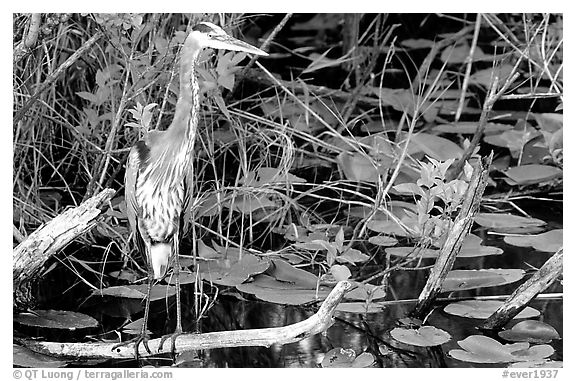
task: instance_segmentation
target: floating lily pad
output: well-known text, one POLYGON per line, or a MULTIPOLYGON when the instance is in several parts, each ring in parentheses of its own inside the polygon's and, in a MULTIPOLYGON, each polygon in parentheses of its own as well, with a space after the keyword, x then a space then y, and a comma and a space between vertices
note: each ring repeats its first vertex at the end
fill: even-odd
POLYGON ((532 247, 539 251, 550 252, 555 252, 563 246, 563 229, 556 229, 541 234, 516 236, 505 236, 504 241, 511 245, 523 247, 532 247))
POLYGON ((410 233, 406 231, 397 223, 391 220, 371 220, 367 225, 368 229, 380 233, 405 237, 411 237, 410 233))
POLYGON ((454 349, 449 351, 449 355, 454 358, 462 361, 478 363, 504 363, 522 361, 541 361, 554 354, 554 349, 548 345, 538 345, 531 347, 529 343, 517 343, 504 345, 493 339, 485 336, 477 335, 472 335, 463 340, 458 341, 458 345, 464 350, 454 349))
POLYGON ((270 261, 265 258, 258 257, 249 253, 245 253, 240 260, 233 262, 229 259, 210 261, 204 261, 200 262, 199 269, 202 279, 224 286, 236 286, 244 282, 254 275, 262 273, 268 269, 270 265, 270 261))
MULTIPOLYGON (((147 292, 147 284, 139 284, 141 285, 118 286, 109 287, 101 290, 94 290, 91 295, 98 296, 107 296, 134 299, 145 299, 147 292)), ((175 287, 161 284, 157 284, 152 286, 150 297, 150 301, 161 300, 175 295, 176 291, 175 287)))
POLYGON ((387 307, 384 303, 374 302, 366 303, 368 302, 343 302, 339 303, 336 309, 337 311, 353 313, 361 314, 380 313, 387 307))
POLYGON ((51 310, 35 310, 34 313, 26 312, 19 313, 13 317, 14 321, 20 324, 28 326, 43 328, 53 329, 72 330, 89 328, 93 328, 99 325, 98 321, 90 316, 78 312, 51 310))
POLYGON ((267 273, 279 281, 289 283, 301 289, 315 289, 318 284, 318 277, 304 270, 296 268, 290 264, 284 261, 275 259, 271 261, 273 265, 267 273))
MULTIPOLYGON (((140 318, 123 326, 122 328, 122 332, 127 333, 125 334, 137 335, 141 333, 142 327, 144 323, 144 318, 140 318)), ((152 332, 148 329, 146 330, 148 334, 152 334, 152 332)))
POLYGON ((510 329, 499 332, 498 335, 502 338, 508 341, 521 342, 527 342, 537 344, 541 344, 548 343, 555 339, 559 339, 560 337, 557 331, 551 325, 535 320, 525 320, 518 323, 510 329))
POLYGON ((485 135, 483 139, 485 143, 500 147, 508 148, 514 158, 518 158, 521 149, 531 140, 541 134, 532 127, 527 127, 526 130, 508 130, 498 134, 485 135))
MULTIPOLYGON (((460 251, 457 256, 457 258, 475 257, 494 255, 499 255, 503 253, 503 250, 499 248, 490 246, 485 246, 481 245, 482 240, 480 237, 470 234, 464 238, 464 240, 460 251)), ((416 249, 413 247, 394 247, 394 248, 385 248, 386 253, 395 256, 407 258, 417 256, 423 258, 437 258, 440 253, 439 249, 426 248, 424 249, 416 249)))
POLYGON ((351 277, 351 273, 348 267, 344 265, 336 265, 338 264, 331 266, 330 271, 336 281, 343 281, 348 279, 351 277))
POLYGON ((63 361, 60 359, 52 357, 32 351, 25 347, 19 345, 13 344, 13 366, 21 367, 26 368, 58 368, 66 366, 67 362, 63 361))
POLYGON ((437 160, 444 161, 451 159, 456 159, 462 157, 463 149, 455 143, 448 139, 439 136, 426 133, 420 133, 412 136, 410 144, 415 144, 423 153, 437 160))
POLYGON ((340 263, 348 263, 352 264, 365 262, 371 258, 367 255, 356 249, 351 248, 336 257, 336 261, 340 263))
POLYGON ((387 247, 396 245, 399 241, 393 237, 387 236, 373 236, 368 239, 369 242, 374 245, 387 247))
POLYGON ((562 177, 563 171, 557 167, 545 165, 533 164, 530 164, 513 167, 504 172, 505 175, 518 185, 530 185, 548 181, 562 177))
POLYGON ((552 361, 547 359, 545 360, 533 361, 519 362, 513 363, 508 366, 510 368, 563 368, 563 361, 552 361))
POLYGON ((254 281, 235 286, 239 291, 254 295, 259 299, 274 303, 292 305, 300 305, 311 302, 324 300, 328 295, 332 288, 324 286, 309 288, 305 285, 280 281, 268 275, 262 274, 254 277, 254 281))
POLYGON ((432 326, 424 326, 417 329, 398 328, 394 328, 390 333, 393 338, 398 341, 407 344, 422 347, 427 347, 441 345, 449 341, 451 337, 447 332, 432 326))
POLYGON ((499 84, 503 84, 511 74, 514 69, 512 65, 508 64, 504 64, 496 67, 480 70, 476 72, 470 76, 470 83, 473 83, 481 85, 486 88, 490 88, 495 76, 498 76, 498 80, 499 84))
POLYGON ((485 287, 492 287, 512 283, 522 279, 525 274, 525 271, 520 269, 485 269, 481 270, 453 270, 448 273, 447 276, 442 285, 442 292, 467 290, 485 287))
POLYGON ((243 214, 251 214, 256 211, 261 209, 268 208, 278 208, 278 205, 274 201, 269 198, 269 195, 265 194, 258 194, 249 193, 236 196, 231 202, 226 202, 222 205, 232 208, 233 210, 241 212, 243 214))
POLYGON ((334 348, 325 354, 324 358, 321 363, 322 368, 363 368, 370 367, 374 364, 375 360, 373 355, 367 352, 365 352, 357 356, 354 350, 352 349, 334 348))
MULTIPOLYGON (((498 308, 505 303, 501 301, 483 300, 469 300, 467 301, 462 301, 449 304, 444 308, 444 312, 450 314, 468 318, 485 319, 492 315, 498 308)), ((540 312, 531 307, 527 307, 514 317, 517 319, 525 319, 539 316, 540 312)))
POLYGON ((518 228, 538 226, 542 226, 546 224, 546 222, 538 219, 508 214, 498 213, 478 213, 475 218, 475 222, 484 227, 496 229, 518 228))

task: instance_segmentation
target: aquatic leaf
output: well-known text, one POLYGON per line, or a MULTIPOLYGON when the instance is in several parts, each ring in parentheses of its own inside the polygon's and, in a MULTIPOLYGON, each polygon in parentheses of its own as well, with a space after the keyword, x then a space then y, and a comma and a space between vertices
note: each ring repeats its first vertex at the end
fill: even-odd
POLYGON ((321 301, 327 297, 331 289, 325 286, 310 288, 304 288, 303 285, 280 281, 268 275, 260 274, 251 282, 244 283, 236 286, 239 291, 254 295, 259 299, 274 303, 292 305, 300 305, 315 301, 321 301))
POLYGON ((508 341, 521 342, 527 342, 537 344, 542 344, 551 342, 554 339, 559 339, 560 337, 557 331, 551 325, 535 320, 525 320, 516 324, 510 329, 498 332, 498 335, 502 338, 508 341))
POLYGON ((548 181, 562 177, 563 171, 559 168, 553 166, 534 164, 530 164, 528 165, 523 165, 511 168, 504 172, 505 175, 519 185, 528 185, 548 181))
POLYGON ((474 289, 484 287, 492 287, 512 283, 522 279, 525 274, 525 271, 521 269, 485 269, 481 270, 453 270, 448 273, 442 285, 442 292, 457 291, 474 289))
POLYGON ((354 359, 351 366, 353 368, 366 368, 370 367, 374 364, 376 360, 372 354, 368 352, 364 352, 354 359))
POLYGON ((412 183, 405 183, 399 184, 394 186, 393 189, 401 195, 413 196, 415 195, 424 196, 424 192, 422 188, 415 183, 411 182, 412 183))
MULTIPOLYGON (((436 125, 432 130, 435 132, 444 133, 471 134, 474 134, 478 126, 478 122, 459 122, 457 123, 436 125)), ((508 124, 494 123, 486 123, 484 132, 486 135, 493 134, 513 129, 513 126, 508 124)))
POLYGON ((307 180, 291 174, 287 172, 282 172, 277 168, 261 167, 254 171, 250 171, 246 176, 239 180, 239 183, 246 186, 257 187, 276 185, 283 185, 290 184, 295 182, 300 183, 305 183, 307 180))
POLYGON ((318 277, 304 270, 296 268, 287 262, 273 258, 272 262, 273 266, 269 269, 268 274, 281 282, 287 282, 303 289, 309 288, 310 289, 315 289, 319 283, 318 277))
POLYGON ((28 326, 52 329, 72 330, 89 328, 93 328, 99 325, 98 321, 90 316, 77 312, 53 310, 36 310, 32 313, 28 312, 23 312, 16 314, 13 318, 14 322, 28 326))
MULTIPOLYGON (((122 327, 122 332, 128 334, 137 335, 141 333, 142 327, 144 323, 144 319, 143 317, 127 324, 122 327)), ((152 334, 152 333, 149 329, 145 329, 148 334, 152 334)))
POLYGON ((343 312, 355 313, 359 314, 380 313, 387 307, 384 303, 374 302, 343 302, 338 304, 336 310, 343 312))
POLYGON ((330 267, 330 272, 334 277, 337 281, 343 281, 348 279, 351 277, 351 273, 347 266, 343 265, 334 265, 330 267))
POLYGON ((270 261, 266 258, 258 257, 249 253, 245 253, 240 260, 233 263, 228 259, 215 261, 203 261, 199 263, 199 269, 202 279, 224 286, 236 286, 247 280, 254 275, 262 273, 268 269, 270 265, 270 261))
POLYGON ((463 149, 455 143, 450 140, 439 136, 425 133, 412 134, 411 143, 415 144, 419 149, 427 155, 437 160, 444 161, 451 159, 457 159, 461 157, 463 153, 463 149))
POLYGON ((385 174, 387 170, 393 165, 393 159, 383 156, 377 160, 372 159, 365 154, 358 152, 343 152, 337 156, 338 165, 348 180, 358 181, 377 182, 379 174, 385 174))
POLYGON ((510 368, 563 368, 563 361, 554 361, 547 359, 541 359, 543 360, 529 361, 525 361, 513 363, 508 366, 510 368))
MULTIPOLYGON (((91 295, 100 296, 107 296, 142 300, 146 297, 148 284, 138 284, 140 285, 119 286, 115 286, 93 291, 91 295)), ((150 300, 153 301, 164 299, 175 295, 175 287, 159 284, 155 284, 152 288, 150 296, 150 300)))
POLYGON ((365 262, 371 258, 367 255, 356 249, 351 248, 336 257, 336 261, 340 263, 348 263, 352 264, 365 262))
POLYGON ((119 271, 113 271, 108 274, 109 276, 114 278, 132 283, 136 281, 136 280, 140 278, 140 274, 139 274, 135 271, 131 269, 123 269, 119 271))
POLYGON ((470 83, 478 84, 483 86, 485 88, 490 88, 495 76, 498 76, 498 81, 499 85, 504 84, 507 79, 512 73, 514 69, 513 65, 508 64, 505 64, 494 67, 477 71, 470 76, 470 83))
POLYGON ((539 251, 550 252, 555 252, 563 246, 563 229, 556 229, 544 233, 533 235, 509 236, 504 236, 504 241, 508 244, 523 247, 532 247, 539 251))
POLYGON ((538 131, 529 125, 526 129, 520 130, 516 129, 508 130, 498 134, 485 135, 483 139, 486 143, 496 146, 507 148, 510 150, 512 156, 515 158, 519 158, 519 153, 526 144, 527 143, 534 138, 540 135, 538 131))
MULTIPOLYGON (((12 363, 14 367, 31 368, 58 368, 66 366, 67 362, 60 359, 42 354, 31 350, 25 347, 19 345, 13 344, 13 359, 12 363)), ((14 377, 16 378, 16 372, 14 377)))
POLYGON ((372 236, 374 237, 369 237, 368 241, 372 244, 374 245, 387 247, 388 246, 393 246, 397 244, 398 240, 392 237, 388 236, 372 236))
POLYGON ((265 194, 257 194, 249 193, 236 196, 231 202, 224 203, 225 206, 230 207, 234 210, 240 212, 244 214, 250 214, 257 210, 265 208, 278 208, 277 204, 269 198, 269 195, 265 194))
MULTIPOLYGON (((460 251, 457 256, 457 258, 477 257, 481 256, 498 255, 502 254, 503 250, 497 247, 487 246, 481 245, 482 239, 474 234, 469 234, 464 239, 460 251)), ((416 251, 414 247, 396 247, 385 249, 386 253, 392 255, 400 257, 412 257, 417 256, 423 258, 437 258, 440 253, 440 249, 426 248, 418 248, 416 251)))
POLYGON ((546 224, 546 222, 535 218, 531 218, 509 214, 499 213, 478 213, 475 217, 475 222, 484 227, 496 229, 509 228, 520 228, 528 226, 541 226, 546 224))
POLYGON ((513 351, 512 354, 515 357, 515 361, 535 361, 542 360, 550 356, 555 352, 554 348, 549 345, 545 344, 535 345, 530 347, 530 348, 513 351))
POLYGON ((330 368, 351 367, 353 362, 356 357, 356 352, 352 349, 345 349, 338 347, 340 348, 335 348, 326 353, 320 365, 325 368, 330 368))
POLYGON ((516 358, 510 353, 510 351, 519 347, 511 347, 508 345, 503 345, 494 339, 480 335, 472 335, 458 342, 458 345, 464 350, 454 349, 449 351, 450 356, 461 361, 480 363, 500 363, 513 362, 516 358))
POLYGON ((446 332, 438 328, 431 326, 424 326, 417 329, 395 328, 390 332, 391 336, 396 340, 405 344, 423 347, 429 347, 443 344, 449 341, 452 337, 446 332))
POLYGON ((407 237, 411 236, 410 233, 405 231, 399 224, 394 221, 390 220, 371 220, 367 225, 368 229, 380 233, 407 237))
MULTIPOLYGON (((505 303, 501 301, 483 300, 468 300, 466 301, 462 301, 449 304, 444 309, 445 313, 469 318, 484 319, 488 318, 493 313, 501 306, 505 303)), ((540 312, 531 307, 527 307, 514 317, 517 319, 523 319, 540 316, 540 312)))
MULTIPOLYGON (((467 60, 470 53, 470 46, 466 43, 462 43, 454 46, 449 46, 443 50, 440 57, 442 61, 451 64, 463 63, 467 60)), ((473 62, 478 61, 490 61, 495 60, 493 56, 485 54, 480 47, 476 46, 472 59, 473 62)))

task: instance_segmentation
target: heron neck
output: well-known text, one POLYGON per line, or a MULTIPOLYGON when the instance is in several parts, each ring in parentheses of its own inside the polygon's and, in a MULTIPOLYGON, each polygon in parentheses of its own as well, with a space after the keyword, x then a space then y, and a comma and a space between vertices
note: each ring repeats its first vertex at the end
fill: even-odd
POLYGON ((195 72, 195 68, 200 50, 186 44, 185 43, 180 60, 180 89, 173 121, 168 131, 170 135, 174 138, 173 142, 182 142, 187 144, 189 149, 192 150, 195 141, 199 110, 199 87, 195 72))

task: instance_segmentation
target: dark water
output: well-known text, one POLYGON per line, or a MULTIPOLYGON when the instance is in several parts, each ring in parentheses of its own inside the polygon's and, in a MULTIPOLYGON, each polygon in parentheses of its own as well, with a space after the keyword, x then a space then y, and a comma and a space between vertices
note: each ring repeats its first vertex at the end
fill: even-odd
MULTIPOLYGON (((198 354, 199 360, 192 365, 206 367, 317 367, 326 352, 337 347, 352 349, 358 354, 367 351, 376 356, 377 366, 390 367, 476 367, 492 366, 466 363, 448 357, 448 350, 459 348, 456 342, 474 334, 483 334, 475 328, 482 320, 463 318, 446 314, 442 310, 446 303, 438 303, 433 313, 429 316, 427 324, 443 329, 452 336, 452 340, 440 347, 426 349, 401 344, 393 340, 389 334, 398 320, 407 316, 413 307, 411 303, 391 305, 379 313, 365 315, 336 312, 334 325, 323 335, 317 335, 288 345, 274 345, 269 348, 231 348, 206 351, 198 354), (379 347, 386 350, 384 355, 380 355, 379 347)), ((194 285, 190 284, 182 286, 183 313, 183 329, 190 333, 199 328, 201 332, 210 332, 286 326, 306 319, 316 311, 313 307, 285 306, 255 300, 252 295, 241 295, 233 289, 228 291, 223 287, 215 303, 197 327, 193 317, 194 299, 194 285)), ((457 259, 454 269, 520 268, 525 269, 538 268, 552 255, 529 248, 511 246, 505 243, 502 236, 487 233, 477 229, 473 232, 482 237, 485 245, 498 246, 504 250, 503 255, 463 259, 457 259)), ((142 316, 143 305, 137 301, 115 298, 89 298, 80 306, 80 311, 89 314, 101 322, 101 331, 92 333, 95 338, 118 339, 113 331, 123 324, 130 315, 132 321, 142 316)), ((387 300, 403 300, 416 298, 426 281, 428 271, 398 271, 391 274, 387 300)), ((152 302, 149 329, 154 333, 153 337, 172 332, 175 326, 175 301, 173 297, 168 300, 152 302)), ((563 337, 563 302, 559 300, 535 300, 529 305, 542 313, 537 319, 553 326, 563 337)), ((531 203, 530 215, 551 221, 547 229, 562 228, 562 208, 559 202, 547 202, 537 206, 531 203)), ((458 292, 452 297, 462 297, 488 295, 510 295, 527 277, 511 285, 458 292)), ((118 361, 95 364, 95 366, 116 367, 132 367, 146 365, 169 366, 173 363, 169 356, 143 359, 139 364, 134 361, 118 361)), ((52 304, 50 308, 75 310, 79 304, 72 294, 64 293, 56 305, 52 304)), ((556 351, 551 360, 563 360, 562 340, 556 340, 551 343, 556 351)), ((70 336, 52 337, 41 332, 27 332, 28 336, 40 335, 56 341, 70 341, 70 336)), ((562 292, 562 287, 557 280, 546 292, 551 293, 562 292)), ((513 320, 507 327, 508 329, 520 320, 513 320)), ((84 341, 84 337, 73 337, 78 341, 84 341)))

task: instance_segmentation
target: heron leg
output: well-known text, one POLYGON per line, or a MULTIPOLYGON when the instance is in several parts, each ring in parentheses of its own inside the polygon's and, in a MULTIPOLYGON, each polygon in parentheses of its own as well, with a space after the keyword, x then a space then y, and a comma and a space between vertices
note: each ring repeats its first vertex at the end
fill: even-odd
POLYGON ((171 355, 174 360, 175 358, 176 349, 175 344, 176 338, 183 333, 182 325, 181 310, 180 280, 179 279, 180 268, 179 255, 179 241, 178 232, 174 236, 174 259, 173 274, 175 279, 176 295, 176 328, 173 334, 166 335, 162 337, 160 342, 158 351, 160 352, 162 350, 164 342, 169 338, 171 339, 171 355))
POLYGON ((144 316, 143 322, 140 334, 135 338, 131 340, 117 344, 111 349, 113 350, 121 346, 131 344, 129 343, 134 343, 134 348, 135 358, 137 362, 139 359, 139 345, 142 343, 149 354, 152 354, 148 344, 149 336, 147 332, 147 325, 149 316, 150 300, 150 296, 152 287, 153 279, 153 272, 150 266, 148 266, 148 279, 146 300, 144 316))

